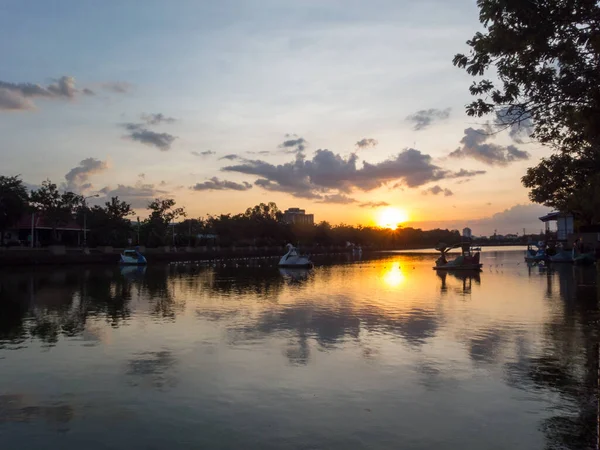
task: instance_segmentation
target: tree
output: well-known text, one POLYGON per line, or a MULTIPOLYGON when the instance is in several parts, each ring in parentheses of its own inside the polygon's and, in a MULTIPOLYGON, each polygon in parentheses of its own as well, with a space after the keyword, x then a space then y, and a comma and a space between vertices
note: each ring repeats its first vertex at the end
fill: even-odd
POLYGON ((181 207, 175 208, 176 203, 174 199, 160 199, 158 198, 149 203, 147 209, 150 209, 150 215, 146 222, 146 224, 149 229, 150 239, 156 243, 164 245, 166 242, 167 232, 169 225, 175 220, 186 215, 185 209, 181 207))
MULTIPOLYGON (((469 55, 457 54, 452 62, 473 76, 482 76, 494 66, 499 82, 484 79, 473 83, 469 92, 478 98, 466 107, 467 115, 480 117, 495 112, 495 123, 502 128, 509 128, 513 131, 524 130, 534 139, 557 150, 560 154, 543 161, 537 167, 531 168, 523 179, 524 185, 532 189, 530 197, 532 201, 560 207, 566 204, 581 204, 582 192, 580 178, 589 176, 597 166, 588 171, 582 170, 582 161, 597 159, 600 151, 600 7, 596 0, 478 0, 481 22, 487 30, 483 33, 478 32, 467 43, 471 48, 469 55), (565 181, 557 180, 555 175, 547 176, 549 168, 558 168, 559 163, 563 165, 560 172, 565 181), (558 196, 562 199, 555 203, 554 196, 558 196), (564 200, 566 191, 569 198, 564 200)), ((577 212, 590 217, 591 211, 577 212)))
POLYGON ((27 190, 19 176, 0 176, 0 244, 4 244, 4 235, 9 226, 15 225, 18 220, 24 215, 28 207, 28 195, 27 190))
POLYGON ((39 189, 32 191, 30 196, 32 204, 37 211, 39 211, 52 227, 52 237, 55 242, 58 241, 57 229, 60 225, 64 225, 74 218, 75 213, 83 201, 83 197, 72 192, 66 192, 60 193, 56 185, 49 180, 45 180, 39 189))
POLYGON ((126 218, 134 214, 129 203, 119 200, 118 196, 112 198, 102 206, 96 205, 84 211, 85 206, 80 207, 78 211, 78 222, 83 225, 83 214, 87 214, 87 225, 91 232, 89 238, 93 245, 108 245, 117 246, 126 245, 129 236, 131 232, 131 222, 126 218))

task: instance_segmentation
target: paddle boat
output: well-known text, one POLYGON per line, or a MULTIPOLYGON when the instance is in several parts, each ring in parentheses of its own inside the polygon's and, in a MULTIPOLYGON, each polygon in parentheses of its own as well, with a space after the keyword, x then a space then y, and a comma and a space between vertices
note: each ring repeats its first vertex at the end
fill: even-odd
POLYGON ((532 243, 529 243, 525 254, 525 262, 537 262, 546 260, 547 256, 546 250, 546 246, 544 242, 541 241, 536 244, 532 243))
POLYGON ((555 254, 549 257, 549 258, 552 263, 572 263, 573 261, 573 255, 572 251, 566 250, 567 249, 558 248, 555 254))
POLYGON ((139 248, 137 246, 134 250, 126 249, 121 253, 120 258, 120 264, 125 265, 143 265, 147 264, 146 258, 139 252, 139 248))
POLYGON ((313 264, 308 257, 309 256, 300 255, 292 244, 287 244, 286 247, 288 251, 284 256, 282 256, 278 264, 279 267, 284 268, 312 268, 313 264))
POLYGON ((572 251, 572 260, 575 265, 590 265, 596 263, 596 255, 594 251, 590 251, 586 252, 585 246, 580 239, 577 239, 574 244, 572 251))
POLYGON ((450 270, 454 271, 459 270, 464 270, 477 271, 481 270, 482 265, 480 262, 480 252, 473 250, 469 242, 463 242, 453 245, 439 244, 435 249, 441 253, 440 257, 436 261, 435 265, 432 269, 437 270, 450 270), (453 260, 448 261, 446 257, 447 252, 456 248, 461 248, 461 254, 453 260))

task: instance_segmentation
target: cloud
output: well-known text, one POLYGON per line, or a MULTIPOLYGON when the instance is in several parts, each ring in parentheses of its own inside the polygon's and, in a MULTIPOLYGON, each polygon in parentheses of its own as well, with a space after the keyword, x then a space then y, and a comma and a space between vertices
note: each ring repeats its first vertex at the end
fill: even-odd
POLYGON ((452 191, 446 188, 442 188, 438 185, 435 185, 423 191, 422 192, 423 195, 429 195, 427 194, 437 195, 443 192, 444 196, 450 196, 454 195, 452 191))
POLYGON ((15 83, 0 81, 0 110, 12 111, 36 109, 33 99, 70 100, 74 98, 81 93, 89 95, 94 93, 87 88, 82 91, 76 88, 74 78, 70 76, 62 76, 45 87, 38 84, 28 83, 15 83))
POLYGON ((371 138, 364 138, 356 142, 355 146, 359 149, 373 148, 377 146, 379 142, 375 139, 371 138))
POLYGON ((109 198, 118 196, 120 200, 130 203, 133 208, 143 208, 147 207, 148 203, 156 198, 169 193, 168 191, 157 189, 154 184, 146 184, 139 182, 134 186, 119 184, 114 188, 107 186, 98 191, 101 194, 109 198))
POLYGON ((383 201, 378 201, 380 202, 368 202, 360 203, 358 206, 362 208, 375 208, 387 206, 391 205, 387 202, 383 201))
POLYGON ((264 151, 247 151, 246 153, 250 154, 267 155, 272 153, 273 152, 266 150, 262 150, 264 151))
MULTIPOLYGON (((457 172, 455 172, 445 177, 448 178, 460 178, 473 177, 473 176, 486 174, 488 172, 485 170, 470 170, 462 169, 462 168, 457 172)), ((469 180, 465 180, 465 182, 467 181, 469 180)))
POLYGON ((132 87, 133 86, 129 83, 125 82, 106 82, 101 84, 101 86, 104 90, 115 93, 126 93, 130 91, 132 87))
POLYGON ((321 199, 323 194, 332 194, 331 190, 348 193, 355 189, 366 191, 375 189, 391 181, 400 181, 404 186, 417 187, 429 182, 459 175, 442 169, 433 164, 431 156, 424 154, 417 150, 409 148, 386 160, 375 164, 363 162, 361 167, 357 167, 358 155, 352 154, 346 158, 330 151, 321 149, 317 150, 312 158, 307 160, 303 155, 297 155, 294 161, 279 165, 274 165, 261 160, 245 160, 240 164, 223 167, 222 171, 236 172, 260 177, 254 184, 268 190, 289 193, 300 198, 308 198, 321 199))
POLYGON ((192 151, 191 154, 198 157, 201 157, 213 155, 217 152, 215 152, 211 150, 207 150, 205 151, 200 152, 194 151, 192 151))
POLYGON ((333 194, 331 195, 324 195, 320 201, 319 199, 319 203, 324 203, 345 204, 349 204, 354 203, 357 201, 356 200, 347 196, 343 194, 333 194))
POLYGON ((146 128, 142 124, 129 123, 121 125, 129 132, 125 137, 131 140, 137 141, 146 145, 153 146, 163 151, 168 151, 177 137, 167 133, 161 133, 155 132, 146 128))
POLYGON ((425 110, 420 110, 413 114, 406 117, 407 121, 414 123, 413 129, 418 131, 426 128, 433 124, 433 122, 444 120, 450 117, 451 108, 447 108, 442 110, 433 108, 425 110))
POLYGON ((69 172, 65 175, 66 183, 65 190, 79 193, 92 187, 92 186, 89 182, 89 177, 94 174, 102 172, 110 167, 107 161, 102 161, 91 157, 83 160, 79 164, 79 165, 69 170, 69 172))
POLYGON ((544 225, 538 218, 550 212, 549 208, 536 204, 518 204, 490 216, 477 219, 464 219, 453 221, 438 221, 416 222, 411 223, 410 226, 417 226, 426 229, 438 228, 461 229, 466 226, 472 228, 474 235, 492 235, 495 229, 499 234, 516 233, 522 234, 523 227, 527 233, 537 233, 543 229, 544 225))
POLYGON ((248 190, 252 188, 252 184, 245 182, 241 183, 237 183, 232 181, 222 180, 216 177, 212 177, 212 178, 202 183, 198 183, 191 188, 196 191, 213 190, 229 190, 244 191, 248 190))
POLYGON ((229 154, 219 158, 219 160, 233 160, 240 159, 240 157, 236 154, 229 154))
POLYGON ((162 123, 173 123, 177 120, 176 119, 171 117, 168 117, 161 113, 158 113, 154 114, 142 114, 141 117, 144 122, 149 125, 156 125, 162 123))
POLYGON ((533 122, 530 114, 517 107, 507 107, 496 111, 496 115, 493 123, 498 127, 504 128, 508 127, 509 131, 509 135, 515 143, 523 144, 524 142, 523 138, 528 138, 533 132, 533 122))
MULTIPOLYGON (((300 137, 296 137, 295 139, 289 139, 285 141, 278 147, 284 149, 285 153, 294 153, 296 154, 303 153, 306 147, 307 142, 304 138, 300 137)), ((295 137, 295 135, 286 134, 286 137, 295 137)))
POLYGON ((470 127, 464 130, 464 136, 460 141, 462 146, 451 152, 449 156, 455 158, 462 158, 469 157, 489 165, 506 166, 513 162, 521 160, 528 160, 531 156, 528 152, 520 150, 512 145, 505 147, 491 143, 486 143, 492 136, 483 129, 475 129, 470 127))

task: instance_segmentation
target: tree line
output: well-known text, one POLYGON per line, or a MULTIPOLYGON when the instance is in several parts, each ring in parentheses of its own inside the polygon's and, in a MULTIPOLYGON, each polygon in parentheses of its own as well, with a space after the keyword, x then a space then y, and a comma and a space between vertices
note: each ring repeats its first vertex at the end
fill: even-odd
POLYGON ((137 244, 152 247, 172 245, 180 247, 187 246, 255 247, 268 246, 282 246, 289 242, 302 246, 345 246, 349 243, 366 247, 389 248, 432 247, 440 242, 453 243, 460 241, 460 233, 456 230, 435 229, 426 231, 409 227, 394 230, 371 226, 333 225, 325 221, 312 225, 289 224, 283 220, 283 214, 275 203, 261 203, 238 214, 225 214, 196 218, 188 218, 185 209, 177 206, 176 201, 170 198, 158 198, 148 202, 146 218, 136 218, 132 205, 114 196, 102 205, 87 206, 86 197, 69 191, 61 191, 57 185, 46 179, 39 188, 28 191, 19 176, 0 176, 0 242, 4 242, 4 234, 16 225, 22 217, 38 213, 52 230, 50 243, 59 242, 58 229, 74 221, 83 230, 85 224, 88 246, 109 246, 120 247, 137 244))

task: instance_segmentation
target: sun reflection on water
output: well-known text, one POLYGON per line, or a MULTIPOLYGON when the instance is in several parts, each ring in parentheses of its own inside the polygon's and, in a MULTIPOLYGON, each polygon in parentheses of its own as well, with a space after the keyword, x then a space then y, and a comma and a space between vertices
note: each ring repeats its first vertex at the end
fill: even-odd
POLYGON ((396 287, 402 284, 405 280, 405 276, 400 267, 400 262, 394 262, 389 270, 384 273, 383 278, 384 282, 390 287, 396 287))

